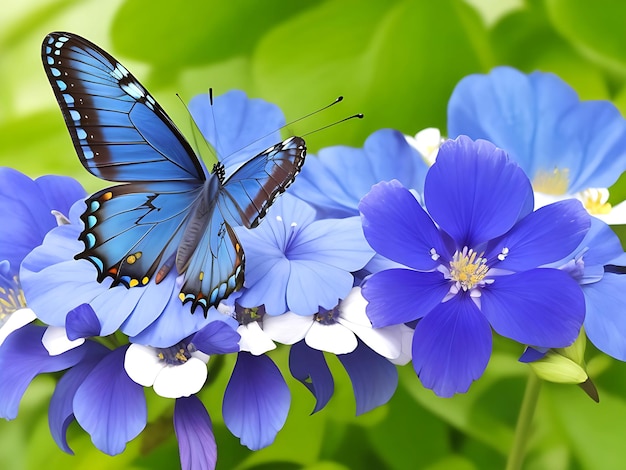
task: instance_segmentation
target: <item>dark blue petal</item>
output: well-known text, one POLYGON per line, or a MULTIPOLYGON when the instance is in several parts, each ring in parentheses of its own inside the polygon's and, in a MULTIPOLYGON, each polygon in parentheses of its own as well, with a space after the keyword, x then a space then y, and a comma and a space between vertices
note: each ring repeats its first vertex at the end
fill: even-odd
POLYGON ((213 321, 193 335, 192 342, 197 349, 202 352, 209 355, 216 354, 225 354, 239 351, 239 344, 240 336, 231 326, 224 322, 218 321, 213 321))
POLYGON ((505 233, 520 219, 532 211, 533 203, 533 194, 530 182, 519 166, 508 158, 505 152, 486 141, 473 141, 465 136, 461 136, 454 140, 446 141, 439 150, 436 162, 430 169, 426 177, 424 197, 427 210, 437 224, 455 240, 458 249, 465 247, 473 248, 505 233))
POLYGON ((246 446, 252 450, 257 450, 267 446, 273 442, 278 431, 284 426, 288 413, 291 399, 289 390, 279 370, 271 359, 265 355, 254 356, 246 352, 240 352, 234 369, 224 394, 223 407, 223 415, 226 426, 236 436, 240 438, 241 444, 246 446))
POLYGON ((302 383, 313 395, 317 401, 312 413, 315 413, 324 408, 332 396, 334 391, 334 381, 325 359, 323 352, 309 347, 304 341, 300 341, 291 346, 289 361, 289 366, 292 376, 302 383))
POLYGON ((86 338, 94 336, 99 336, 100 332, 100 322, 94 311, 89 304, 82 304, 67 313, 65 328, 68 339, 73 340, 80 338, 86 338))
POLYGON ((343 146, 328 147, 319 151, 317 158, 309 156, 307 163, 289 191, 296 196, 317 208, 319 218, 341 218, 359 215, 358 205, 361 198, 378 182, 397 179, 406 187, 422 192, 425 175, 428 167, 419 153, 409 144, 401 132, 390 129, 383 129, 375 132, 367 138, 362 149, 343 146))
POLYGON ((211 106, 208 94, 195 96, 189 103, 189 109, 198 127, 207 141, 216 149, 218 156, 227 169, 237 166, 245 161, 249 160, 251 155, 255 155, 275 144, 281 140, 279 130, 285 123, 283 114, 278 106, 259 99, 249 99, 243 91, 233 90, 214 98, 214 102, 211 106))
POLYGON ((366 309, 367 316, 376 328, 413 321, 424 316, 444 299, 450 287, 450 282, 446 280, 441 272, 421 272, 404 269, 390 269, 376 273, 366 280, 362 287, 362 294, 368 302, 366 309))
POLYGON ((76 391, 95 366, 110 350, 97 343, 89 341, 82 346, 87 349, 85 356, 80 362, 65 373, 58 383, 50 401, 48 418, 51 435, 58 446, 64 451, 70 454, 74 454, 67 442, 67 428, 74 419, 73 402, 76 391))
POLYGON ((497 333, 521 343, 533 346, 553 348, 569 346, 577 338, 585 316, 585 300, 580 286, 566 273, 560 270, 547 268, 540 268, 513 274, 495 277, 493 283, 482 289, 481 310, 497 333))
POLYGON ((80 426, 90 434, 92 441, 97 448, 110 455, 120 454, 126 447, 126 443, 136 437, 145 428, 147 417, 147 410, 143 387, 132 381, 125 372, 124 365, 124 359, 127 347, 122 347, 113 351, 106 356, 96 365, 77 390, 74 399, 74 414, 80 426))
POLYGON ((412 354, 413 366, 423 385, 443 397, 449 397, 457 393, 465 393, 473 381, 479 378, 485 370, 490 357, 492 346, 492 334, 488 322, 468 296, 461 294, 440 305, 417 323, 413 339, 412 354))
POLYGON ((386 403, 391 399, 397 387, 398 381, 398 373, 395 365, 385 358, 379 355, 363 343, 359 341, 357 348, 351 353, 337 356, 346 370, 351 380, 356 401, 356 414, 360 415, 386 403))
POLYGON ((47 372, 57 372, 73 366, 83 358, 85 351, 83 347, 76 348, 59 355, 51 356, 40 341, 46 328, 30 324, 23 327, 11 333, 0 347, 0 417, 7 419, 14 419, 17 415, 20 401, 30 382, 39 374, 47 372))
POLYGON ((550 348, 536 348, 528 346, 518 360, 519 362, 526 363, 534 362, 544 357, 549 349, 550 348))
POLYGON ((373 186, 370 191, 361 201, 359 207, 362 217, 363 231, 368 242, 375 251, 389 259, 410 267, 421 270, 431 270, 441 263, 432 257, 432 248, 445 259, 450 259, 449 249, 445 246, 442 236, 431 219, 412 194, 397 181, 397 179, 389 182, 382 182, 373 186))
POLYGON ((41 202, 45 202, 50 211, 55 210, 61 213, 69 218, 70 209, 75 202, 81 199, 85 198, 86 194, 85 190, 78 181, 70 177, 53 175, 46 175, 36 179, 35 183, 44 194, 46 198, 41 202))
POLYGON ((598 282, 583 286, 583 292, 585 296, 587 310, 584 325, 587 336, 596 347, 606 353, 622 361, 626 361, 626 295, 626 276, 621 274, 605 273, 602 279, 598 282))
POLYGON ((213 433, 211 420, 204 405, 196 396, 192 395, 191 397, 177 398, 174 411, 174 427, 178 443, 182 470, 214 470, 217 460, 217 447, 213 433))
POLYGON ((530 214, 514 226, 512 230, 499 239, 490 244, 485 253, 490 265, 503 269, 514 271, 520 271, 530 269, 556 261, 573 252, 583 239, 590 226, 590 217, 580 202, 572 198, 545 206, 530 214), (497 256, 506 246, 508 253, 503 261, 497 261, 497 256))

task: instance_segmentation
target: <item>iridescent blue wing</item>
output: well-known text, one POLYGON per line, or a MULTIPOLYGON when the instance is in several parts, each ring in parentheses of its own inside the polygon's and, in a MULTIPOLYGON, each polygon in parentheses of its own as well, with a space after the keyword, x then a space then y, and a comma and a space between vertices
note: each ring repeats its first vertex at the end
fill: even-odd
POLYGON ((253 228, 257 226, 275 200, 292 183, 304 164, 306 153, 306 145, 302 138, 294 136, 265 150, 243 165, 237 170, 224 182, 222 190, 218 193, 218 204, 227 221, 234 224, 253 228))
POLYGON ((113 278, 113 285, 123 284, 127 287, 143 286, 157 273, 156 281, 159 282, 173 266, 176 252, 194 208, 198 203, 203 187, 192 183, 176 181, 176 182, 133 183, 111 187, 95 194, 87 200, 87 210, 81 217, 85 224, 85 228, 80 237, 85 245, 85 250, 76 257, 86 259, 95 265, 98 271, 98 281, 102 281, 108 276, 113 278))
POLYGON ((185 302, 192 302, 192 312, 199 304, 205 311, 210 306, 217 306, 220 300, 239 288, 243 283, 244 255, 236 236, 231 227, 241 225, 251 228, 256 227, 274 201, 291 184, 303 165, 306 154, 305 141, 298 137, 291 137, 283 142, 275 145, 257 155, 234 172, 231 177, 224 181, 224 168, 217 164, 215 171, 219 184, 211 193, 210 201, 215 201, 201 239, 187 244, 187 239, 199 239, 191 234, 185 236, 178 251, 177 264, 178 269, 185 269, 186 275, 181 291, 185 302))
POLYGON ((76 150, 83 165, 90 173, 105 180, 123 182, 176 180, 201 182, 206 179, 204 168, 185 139, 160 106, 139 82, 116 60, 97 46, 78 36, 63 32, 48 34, 42 45, 42 57, 45 70, 62 112, 76 150))

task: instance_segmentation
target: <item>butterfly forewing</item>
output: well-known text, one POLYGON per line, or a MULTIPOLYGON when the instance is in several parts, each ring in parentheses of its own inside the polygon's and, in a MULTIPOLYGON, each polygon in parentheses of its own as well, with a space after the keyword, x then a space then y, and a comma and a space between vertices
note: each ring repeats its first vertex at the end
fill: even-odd
POLYGON ((69 33, 52 33, 45 38, 42 47, 42 57, 46 73, 62 111, 73 142, 81 161, 87 170, 99 178, 118 182, 179 180, 205 180, 205 172, 202 165, 185 139, 155 100, 135 78, 110 55, 85 39, 69 33))
POLYGON ((86 226, 80 236, 86 249, 75 257, 89 260, 98 270, 98 282, 112 276, 112 285, 141 286, 153 280, 160 282, 173 268, 185 277, 180 296, 183 302, 192 302, 192 312, 199 305, 205 312, 243 285, 244 254, 232 226, 255 227, 278 195, 284 191, 300 170, 306 154, 304 141, 297 137, 290 138, 253 157, 224 180, 223 171, 209 176, 185 139, 159 105, 138 81, 114 58, 84 38, 68 33, 50 33, 42 44, 42 60, 80 160, 88 171, 101 179, 126 183, 100 191, 86 200, 87 209, 81 218, 86 226))

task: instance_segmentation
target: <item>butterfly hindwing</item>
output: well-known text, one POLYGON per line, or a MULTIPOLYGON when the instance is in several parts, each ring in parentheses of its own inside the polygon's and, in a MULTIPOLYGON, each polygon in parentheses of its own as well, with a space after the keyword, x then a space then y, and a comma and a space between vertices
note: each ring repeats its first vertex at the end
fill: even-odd
POLYGON ((44 67, 64 117, 73 142, 82 163, 89 172, 102 179, 121 182, 144 181, 182 180, 202 181, 206 178, 204 168, 187 142, 160 106, 138 81, 118 62, 107 53, 87 40, 69 33, 50 33, 42 44, 42 56, 44 67))
POLYGON ((148 184, 134 183, 112 187, 101 191, 87 199, 87 210, 81 217, 86 227, 79 237, 85 243, 85 250, 76 257, 90 260, 98 270, 98 280, 101 281, 108 276, 114 279, 113 285, 122 284, 128 287, 146 284, 163 265, 168 263, 175 253, 182 237, 191 212, 201 193, 202 187, 185 182, 164 182, 148 184))

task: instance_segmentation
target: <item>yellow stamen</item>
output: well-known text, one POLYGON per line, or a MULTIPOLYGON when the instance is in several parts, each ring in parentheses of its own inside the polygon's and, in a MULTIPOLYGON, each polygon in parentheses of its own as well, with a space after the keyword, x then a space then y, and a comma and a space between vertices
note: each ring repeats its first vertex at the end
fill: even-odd
POLYGON ((483 280, 489 270, 488 266, 486 266, 486 260, 471 249, 465 247, 461 252, 457 251, 450 263, 450 274, 452 279, 458 283, 459 287, 466 291, 471 289, 483 280))
POLYGON ((580 198, 586 210, 592 215, 605 214, 609 214, 612 208, 611 204, 607 202, 609 194, 608 190, 604 190, 596 188, 589 188, 579 193, 580 198))
POLYGON ((536 174, 532 184, 534 191, 551 195, 559 195, 566 194, 569 183, 569 169, 567 168, 561 169, 555 168, 551 171, 539 170, 536 174))

